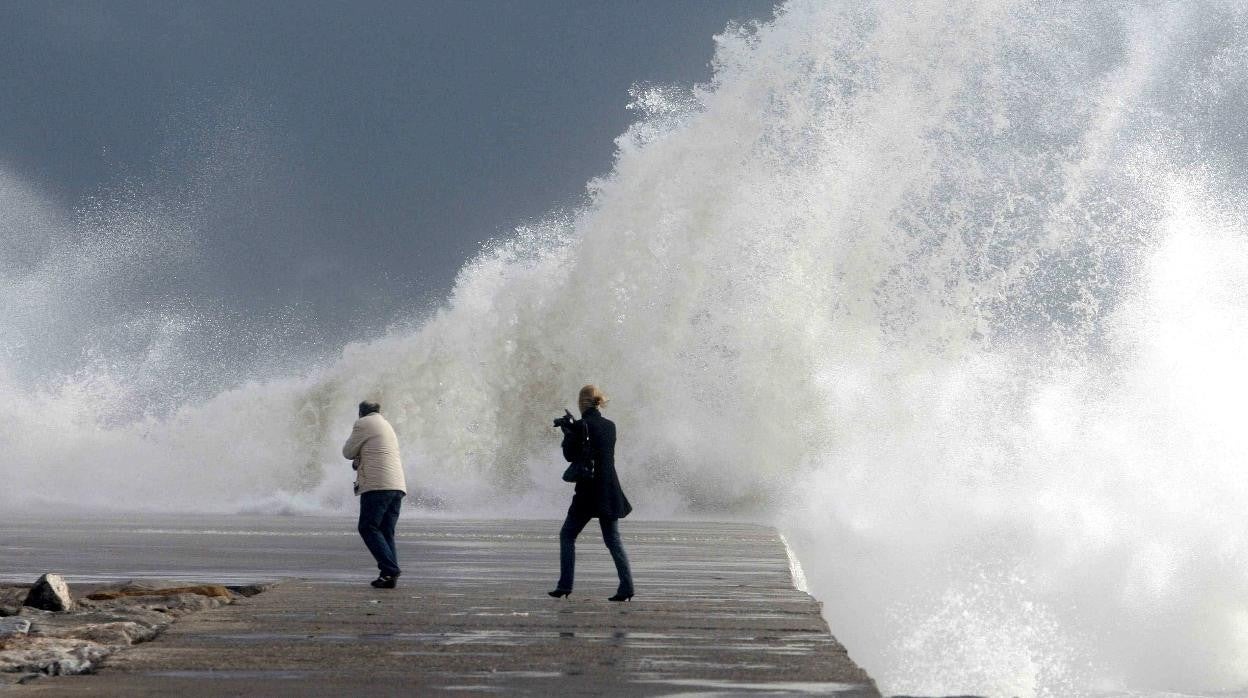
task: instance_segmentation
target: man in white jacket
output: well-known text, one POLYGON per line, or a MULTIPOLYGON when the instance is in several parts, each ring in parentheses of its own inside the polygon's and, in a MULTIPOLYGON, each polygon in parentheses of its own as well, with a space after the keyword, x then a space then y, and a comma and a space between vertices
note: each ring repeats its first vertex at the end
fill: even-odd
POLYGON ((395 588, 401 571, 398 565, 394 534, 402 501, 407 491, 397 437, 392 427, 380 413, 380 403, 365 401, 359 404, 359 416, 342 451, 345 458, 352 460, 357 473, 355 490, 360 499, 358 530, 366 545, 376 560, 380 571, 380 577, 372 582, 372 586, 379 588, 395 588))

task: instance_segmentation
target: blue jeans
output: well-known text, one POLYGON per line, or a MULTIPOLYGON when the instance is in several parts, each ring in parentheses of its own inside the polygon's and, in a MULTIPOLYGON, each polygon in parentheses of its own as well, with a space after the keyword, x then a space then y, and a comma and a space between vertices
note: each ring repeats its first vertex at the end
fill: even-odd
POLYGON ((360 497, 360 512, 358 526, 358 531, 375 559, 382 576, 398 576, 401 571, 398 565, 394 534, 404 493, 397 490, 377 490, 363 493, 360 497))
MULTIPOLYGON (((556 588, 560 590, 572 591, 573 587, 575 559, 575 540, 592 517, 571 508, 560 532, 560 578, 556 588)), ((632 595, 634 590, 629 561, 623 547, 616 518, 599 518, 600 526, 604 541, 613 559, 619 579, 618 595, 632 595)))

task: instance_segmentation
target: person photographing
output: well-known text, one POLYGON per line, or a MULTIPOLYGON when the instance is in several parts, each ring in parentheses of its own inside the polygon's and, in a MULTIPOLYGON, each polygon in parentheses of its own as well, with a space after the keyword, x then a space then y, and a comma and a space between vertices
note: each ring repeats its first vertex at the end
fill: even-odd
POLYGON ((574 421, 570 414, 554 422, 563 430, 562 454, 570 464, 563 478, 576 483, 573 499, 560 532, 560 577, 555 589, 547 593, 556 598, 569 596, 573 588, 576 538, 591 519, 598 518, 604 542, 613 559, 619 579, 617 592, 609 601, 628 601, 635 595, 630 566, 619 532, 619 519, 626 517, 633 510, 621 487, 614 465, 614 449, 616 441, 616 428, 613 422, 603 417, 601 410, 607 403, 607 397, 595 385, 585 385, 578 394, 578 405, 582 420, 574 421))
POLYGON ((358 531, 368 549, 375 559, 380 572, 379 578, 370 583, 375 588, 395 588, 400 573, 394 536, 402 501, 407 492, 397 436, 388 421, 382 416, 380 403, 364 400, 358 406, 358 418, 342 450, 343 457, 350 460, 356 472, 355 493, 360 499, 358 531))

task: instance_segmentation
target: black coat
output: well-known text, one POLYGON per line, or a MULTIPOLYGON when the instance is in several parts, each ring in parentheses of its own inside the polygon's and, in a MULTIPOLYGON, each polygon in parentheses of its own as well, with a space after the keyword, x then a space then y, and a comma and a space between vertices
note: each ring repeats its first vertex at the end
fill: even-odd
MULTIPOLYGON (((571 508, 584 516, 604 518, 624 518, 633 510, 622 490, 614 464, 614 450, 616 438, 615 424, 604 417, 596 407, 582 413, 582 420, 574 426, 588 430, 591 457, 595 465, 595 476, 592 480, 577 482, 571 508)), ((563 444, 564 457, 574 463, 584 457, 582 450, 583 439, 575 431, 565 437, 563 444)))

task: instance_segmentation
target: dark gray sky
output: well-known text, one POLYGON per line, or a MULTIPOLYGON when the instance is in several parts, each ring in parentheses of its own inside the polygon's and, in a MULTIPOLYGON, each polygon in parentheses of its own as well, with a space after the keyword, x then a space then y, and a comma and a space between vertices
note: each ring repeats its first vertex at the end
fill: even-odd
POLYGON ((384 2, 31 2, 8 0, 0 6, 0 164, 69 211, 136 209, 140 217, 156 209, 195 243, 186 269, 151 268, 132 281, 117 303, 212 305, 228 315, 287 318, 293 337, 331 344, 376 330, 388 321, 424 308, 443 297, 460 265, 486 240, 547 211, 582 201, 585 181, 610 169, 614 139, 634 117, 625 107, 632 83, 693 83, 708 80, 713 38, 728 22, 770 18, 774 0, 464 0, 384 2))

